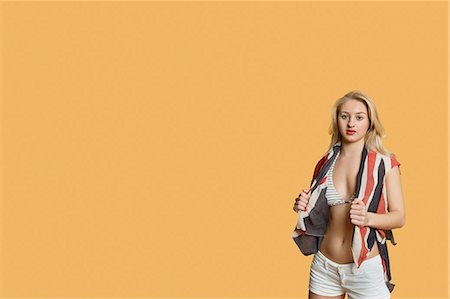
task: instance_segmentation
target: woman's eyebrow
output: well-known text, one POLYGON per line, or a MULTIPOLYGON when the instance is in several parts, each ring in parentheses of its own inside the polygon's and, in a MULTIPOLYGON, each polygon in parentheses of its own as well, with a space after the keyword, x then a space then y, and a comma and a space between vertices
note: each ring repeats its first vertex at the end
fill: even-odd
MULTIPOLYGON (((354 114, 362 114, 360 113, 365 114, 367 113, 364 112, 358 112, 354 114)), ((349 112, 345 111, 341 111, 341 113, 345 113, 350 114, 349 112)))

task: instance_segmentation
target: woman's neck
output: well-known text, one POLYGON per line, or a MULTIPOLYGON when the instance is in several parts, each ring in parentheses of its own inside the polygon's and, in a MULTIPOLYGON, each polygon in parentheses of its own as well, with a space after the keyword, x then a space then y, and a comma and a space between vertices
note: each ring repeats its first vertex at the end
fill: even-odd
POLYGON ((360 157, 363 150, 365 144, 363 139, 362 141, 351 143, 346 143, 342 141, 341 143, 340 156, 343 158, 347 158, 360 157))

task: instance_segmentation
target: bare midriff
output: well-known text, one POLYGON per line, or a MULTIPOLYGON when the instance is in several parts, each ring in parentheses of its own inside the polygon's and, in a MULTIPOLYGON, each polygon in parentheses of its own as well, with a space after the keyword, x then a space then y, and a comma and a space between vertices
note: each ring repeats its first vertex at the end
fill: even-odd
MULTIPOLYGON (((353 225, 350 219, 350 210, 351 204, 349 203, 330 206, 329 220, 324 238, 320 246, 320 251, 329 259, 337 263, 354 263, 351 249, 352 243, 353 225)), ((379 254, 377 243, 375 242, 371 252, 368 255, 367 260, 379 254)))

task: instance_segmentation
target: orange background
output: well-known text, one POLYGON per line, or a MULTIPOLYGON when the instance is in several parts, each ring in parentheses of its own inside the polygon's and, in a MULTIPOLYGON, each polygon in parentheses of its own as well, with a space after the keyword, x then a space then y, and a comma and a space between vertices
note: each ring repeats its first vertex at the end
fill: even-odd
POLYGON ((307 297, 311 256, 303 257, 291 237, 298 216, 292 209, 295 198, 309 183, 315 164, 330 142, 328 130, 332 102, 352 89, 361 89, 373 97, 387 134, 385 144, 400 160, 407 217, 406 227, 394 231, 397 246, 388 245, 395 288, 393 298, 446 298, 448 283, 448 180, 447 27, 448 5, 444 2, 1 2, 2 107, 1 296, 42 297, 238 297, 307 297))

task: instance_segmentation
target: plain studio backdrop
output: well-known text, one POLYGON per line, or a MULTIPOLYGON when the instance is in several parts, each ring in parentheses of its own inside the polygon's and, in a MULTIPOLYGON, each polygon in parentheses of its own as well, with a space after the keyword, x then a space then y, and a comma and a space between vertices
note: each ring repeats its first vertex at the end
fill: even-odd
POLYGON ((361 89, 374 99, 386 132, 385 144, 400 160, 407 219, 405 227, 394 231, 396 246, 388 244, 394 289, 393 298, 446 298, 448 281, 447 70, 447 2, 28 2, 2 1, 1 7, 1 170, 1 294, 5 297, 223 297, 307 297, 311 256, 303 256, 291 237, 298 216, 292 209, 295 197, 309 185, 314 166, 331 141, 328 132, 331 104, 350 90, 361 89))

